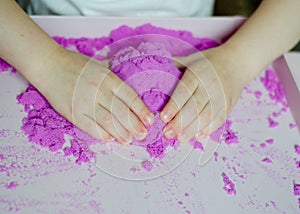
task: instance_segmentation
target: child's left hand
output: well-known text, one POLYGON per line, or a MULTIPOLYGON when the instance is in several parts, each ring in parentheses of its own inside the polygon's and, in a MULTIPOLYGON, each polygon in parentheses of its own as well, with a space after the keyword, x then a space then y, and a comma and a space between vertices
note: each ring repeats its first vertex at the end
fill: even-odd
POLYGON ((244 87, 248 81, 242 67, 237 58, 233 56, 232 51, 220 46, 219 47, 201 52, 195 53, 185 57, 181 57, 174 59, 174 63, 178 64, 177 68, 186 70, 184 75, 175 89, 169 101, 161 113, 161 118, 164 122, 168 123, 164 129, 164 134, 166 138, 174 138, 176 135, 180 142, 186 142, 195 136, 197 140, 210 134, 223 124, 226 119, 227 115, 231 110, 237 101, 244 87))

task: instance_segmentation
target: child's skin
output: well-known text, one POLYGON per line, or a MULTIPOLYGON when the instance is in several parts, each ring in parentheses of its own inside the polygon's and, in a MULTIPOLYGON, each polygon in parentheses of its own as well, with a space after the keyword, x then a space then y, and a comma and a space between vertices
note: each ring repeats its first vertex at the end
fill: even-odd
MULTIPOLYGON (((139 140, 144 139, 147 134, 146 125, 151 125, 154 120, 154 116, 132 89, 102 64, 95 61, 89 64, 87 73, 79 74, 90 59, 84 55, 63 49, 32 21, 19 7, 13 0, 0 0, 0 56, 21 72, 23 76, 41 92, 58 112, 81 129, 94 137, 106 141, 110 141, 114 139, 123 144, 129 143, 133 137, 139 140), (80 75, 80 85, 77 91, 80 95, 73 100, 73 91, 80 75), (122 85, 122 90, 117 89, 122 85), (115 105, 111 108, 112 101, 115 105)), ((177 136, 181 142, 185 142, 194 136, 201 138, 207 135, 220 126, 239 98, 244 86, 257 75, 269 63, 295 45, 300 37, 300 0, 264 0, 262 4, 244 25, 225 43, 219 47, 202 52, 213 66, 216 74, 209 69, 204 69, 207 63, 201 58, 201 54, 196 53, 177 60, 188 67, 181 81, 173 93, 172 98, 161 113, 161 119, 169 124, 164 128, 165 137, 170 138, 177 136), (209 98, 206 94, 205 88, 200 85, 202 80, 206 86, 215 86, 208 90, 209 98)))

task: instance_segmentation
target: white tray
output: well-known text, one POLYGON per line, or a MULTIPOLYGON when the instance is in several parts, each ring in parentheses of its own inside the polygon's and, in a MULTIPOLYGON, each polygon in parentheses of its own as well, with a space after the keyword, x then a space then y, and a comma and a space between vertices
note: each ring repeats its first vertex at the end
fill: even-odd
MULTIPOLYGON (((234 121, 232 129, 238 132, 239 144, 229 146, 223 143, 218 150, 219 157, 211 161, 203 167, 198 166, 199 150, 194 150, 182 164, 168 174, 156 179, 145 181, 133 181, 123 180, 109 175, 92 164, 75 165, 74 158, 65 157, 61 152, 53 153, 44 148, 30 143, 20 130, 21 121, 24 116, 21 106, 16 103, 16 95, 20 93, 26 88, 28 83, 18 74, 0 73, 0 134, 0 152, 4 157, 0 162, 0 213, 16 212, 25 213, 135 213, 258 213, 295 213, 299 212, 298 198, 293 194, 293 181, 300 183, 300 173, 295 164, 295 160, 299 160, 300 156, 295 154, 294 145, 300 142, 298 129, 289 129, 289 123, 300 122, 300 106, 299 91, 283 58, 279 58, 273 65, 286 91, 291 110, 278 117, 279 126, 275 128, 269 128, 266 119, 270 112, 275 110, 279 107, 272 104, 261 107, 256 106, 254 97, 245 92, 229 118, 234 121), (226 173, 233 182, 237 191, 237 195, 228 195, 223 189, 222 171, 226 173), (274 139, 274 144, 261 149, 260 144, 270 138, 274 139), (274 162, 269 164, 260 161, 267 156, 274 162), (6 187, 13 182, 17 182, 17 187, 10 189, 6 187), (9 170, 1 173, 1 166, 7 166, 9 170), (252 122, 247 122, 251 118, 252 122)), ((167 19, 74 17, 34 17, 34 20, 52 36, 57 35, 69 37, 97 37, 107 35, 113 29, 123 24, 135 26, 150 22, 155 25, 172 29, 180 29, 192 31, 195 36, 213 38, 220 41, 227 37, 244 22, 243 18, 191 18, 167 19)), ((257 80, 249 84, 249 89, 261 89, 261 83, 257 80)), ((139 164, 132 166, 142 170, 139 164)))

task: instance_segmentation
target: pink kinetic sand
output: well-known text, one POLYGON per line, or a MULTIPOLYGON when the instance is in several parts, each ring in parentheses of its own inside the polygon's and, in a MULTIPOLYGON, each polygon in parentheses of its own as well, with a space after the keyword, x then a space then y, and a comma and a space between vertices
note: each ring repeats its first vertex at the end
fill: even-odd
POLYGON ((268 119, 269 127, 273 128, 278 126, 280 124, 272 119, 273 118, 268 117, 268 119))
POLYGON ((96 143, 97 141, 88 135, 79 130, 79 129, 69 122, 55 111, 46 100, 33 86, 29 86, 27 90, 23 93, 17 97, 20 104, 24 105, 25 110, 28 115, 22 120, 23 124, 22 129, 26 135, 28 135, 30 142, 36 143, 44 147, 48 147, 50 151, 54 151, 61 150, 65 142, 65 135, 71 136, 71 147, 64 148, 65 155, 73 155, 76 159, 76 163, 88 162, 89 158, 93 157, 93 153, 88 149, 88 145, 96 143))
POLYGON ((283 89, 283 85, 280 82, 275 72, 270 69, 266 69, 265 76, 260 78, 260 79, 264 86, 267 91, 268 91, 270 99, 274 101, 276 104, 280 104, 282 106, 279 112, 274 112, 266 119, 268 119, 269 127, 272 128, 276 127, 280 124, 272 118, 280 116, 282 112, 286 112, 288 108, 288 102, 287 104, 285 93, 283 89))
POLYGON ((298 145, 294 145, 295 151, 299 156, 300 154, 300 146, 298 145))
POLYGON ((153 167, 152 163, 149 161, 145 161, 142 163, 142 167, 147 171, 151 171, 153 167))
POLYGON ((145 140, 139 141, 133 140, 133 144, 144 145, 147 151, 151 157, 163 157, 165 150, 169 145, 175 147, 178 143, 176 139, 167 140, 163 135, 162 130, 165 125, 165 123, 160 120, 159 113, 168 101, 170 96, 182 74, 174 65, 171 54, 160 44, 154 43, 144 42, 135 47, 127 47, 121 50, 115 55, 111 61, 111 70, 115 73, 124 81, 136 91, 150 110, 152 112, 156 115, 154 124, 148 127, 148 134, 145 140))
POLYGON ((297 184, 294 180, 294 195, 296 196, 300 196, 300 184, 297 184))
POLYGON ((228 145, 233 144, 237 144, 238 142, 238 137, 236 133, 231 129, 232 121, 228 120, 226 120, 224 124, 220 127, 213 133, 210 135, 210 139, 211 139, 216 142, 221 142, 221 140, 225 140, 223 141, 228 145))
POLYGON ((265 140, 266 143, 270 145, 274 143, 274 139, 269 139, 265 140))
POLYGON ((14 68, 5 61, 4 60, 0 58, 0 72, 8 72, 6 71, 16 72, 16 69, 14 68))
POLYGON ((8 189, 15 189, 18 185, 18 183, 14 181, 10 182, 6 187, 8 189))
POLYGON ((272 160, 266 157, 267 158, 265 158, 261 161, 267 163, 272 163, 272 160))
POLYGON ((300 161, 296 161, 296 166, 299 170, 300 168, 300 161))
MULTIPOLYGON (((168 140, 163 137, 162 130, 165 124, 159 119, 158 112, 163 108, 182 74, 173 64, 172 56, 186 55, 192 53, 194 50, 187 48, 180 48, 182 41, 186 42, 193 46, 199 50, 204 50, 219 45, 214 40, 203 38, 195 38, 189 31, 176 31, 155 27, 149 24, 146 24, 134 29, 127 26, 122 26, 112 31, 109 37, 95 38, 80 38, 76 39, 72 38, 54 37, 55 40, 65 48, 75 48, 80 52, 89 56, 94 56, 96 52, 116 41, 138 35, 151 34, 165 35, 170 37, 172 42, 164 44, 144 42, 142 37, 137 37, 132 44, 139 44, 135 47, 129 46, 118 50, 114 50, 115 54, 111 61, 112 67, 112 71, 129 84, 136 91, 153 113, 156 113, 155 122, 152 126, 148 127, 149 135, 144 141, 135 141, 132 143, 144 146, 151 157, 163 158, 165 149, 169 146, 177 147, 177 143, 176 139, 168 140), (177 38, 180 40, 173 40, 177 38)), ((64 135, 71 136, 71 146, 63 149, 65 154, 74 156, 78 164, 88 161, 95 156, 89 149, 89 145, 99 142, 81 131, 58 114, 49 104, 44 98, 33 86, 29 86, 25 92, 18 96, 19 103, 23 105, 28 115, 23 120, 23 132, 28 135, 30 141, 39 144, 44 147, 48 147, 52 151, 61 150, 65 142, 64 135)), ((115 48, 112 44, 111 49, 115 48)))
MULTIPOLYGON (((122 26, 112 31, 108 37, 94 38, 75 38, 53 37, 64 48, 74 49, 88 56, 94 56, 96 52, 107 46, 115 47, 112 44, 123 39, 131 38, 130 44, 138 45, 134 47, 130 46, 118 50, 114 50, 115 55, 111 62, 113 71, 134 88, 147 105, 156 115, 156 122, 150 127, 148 127, 149 135, 144 141, 135 141, 134 143, 145 147, 150 156, 162 158, 165 150, 167 146, 177 147, 177 143, 176 139, 168 140, 162 136, 161 131, 165 124, 158 118, 158 113, 167 102, 172 91, 176 85, 178 80, 182 75, 173 64, 171 58, 174 56, 182 56, 190 54, 196 51, 186 46, 182 47, 182 41, 189 43, 191 47, 194 47, 199 50, 204 50, 219 45, 215 40, 204 38, 195 38, 189 31, 182 31, 170 30, 153 26, 149 23, 136 28, 132 28, 127 26, 122 26), (151 34, 157 36, 163 35, 168 36, 171 40, 164 39, 163 43, 158 44, 159 39, 152 39, 156 42, 145 42, 144 36, 140 37, 135 36, 151 34), (174 38, 178 38, 178 42, 174 42, 174 38)), ((22 130, 28 135, 30 141, 41 145, 48 148, 52 151, 62 150, 65 140, 65 135, 71 136, 71 146, 64 148, 64 154, 76 157, 77 163, 86 162, 94 155, 89 149, 89 145, 98 142, 82 132, 55 112, 49 104, 37 90, 32 85, 27 90, 18 97, 19 103, 23 105, 28 115, 24 118, 22 130)), ((271 69, 268 69, 261 81, 269 93, 270 98, 277 103, 281 103, 284 111, 287 107, 283 88, 276 75, 271 69)), ((220 142, 220 135, 226 144, 234 144, 238 143, 238 138, 235 132, 230 129, 231 121, 227 121, 223 126, 210 136, 212 140, 220 142)), ((10 66, 5 61, 0 60, 0 70, 9 70, 10 66)), ((268 119, 270 127, 275 127, 279 124, 270 117, 268 119)), ((203 150, 203 145, 199 142, 193 142, 194 148, 203 150)), ((262 92, 256 91, 255 96, 259 99, 262 92)))
POLYGON ((234 183, 231 181, 230 180, 228 176, 223 172, 222 175, 223 180, 224 184, 224 185, 223 189, 228 193, 226 194, 232 195, 236 195, 236 192, 234 183))
POLYGON ((269 97, 277 103, 281 103, 283 107, 288 107, 287 100, 286 102, 285 96, 285 92, 284 92, 282 84, 279 81, 277 76, 275 72, 270 69, 268 69, 267 71, 266 69, 265 76, 263 77, 261 77, 261 81, 269 93, 269 97))
MULTIPOLYGON (((159 113, 167 102, 178 81, 183 74, 174 66, 172 56, 182 56, 193 53, 195 51, 188 46, 183 44, 182 41, 189 43, 191 47, 195 47, 199 50, 204 50, 219 45, 214 40, 193 37, 190 32, 169 30, 147 24, 134 29, 127 26, 122 26, 112 31, 108 37, 94 38, 80 38, 76 39, 72 38, 56 37, 54 39, 65 48, 74 49, 88 56, 94 56, 96 52, 108 45, 111 49, 111 70, 115 73, 135 90, 149 108, 155 115, 155 123, 151 126, 147 127, 149 133, 146 139, 142 141, 135 141, 132 143, 144 147, 150 157, 159 158, 163 158, 167 147, 170 146, 176 148, 178 144, 176 139, 169 140, 163 137, 162 130, 165 125, 159 118, 159 113), (122 44, 123 39, 130 38, 129 42, 119 46, 117 40, 122 44), (150 42, 145 40, 146 37, 138 35, 145 35, 151 34, 150 42), (160 39, 161 35, 169 36, 170 39, 166 38, 160 39), (158 39, 152 34, 157 34, 158 39)), ((25 92, 18 96, 18 100, 20 104, 24 105, 27 115, 23 120, 23 132, 28 135, 30 141, 38 144, 44 147, 48 147, 52 151, 63 150, 66 155, 70 155, 75 157, 78 164, 86 162, 95 157, 88 147, 98 142, 103 143, 92 138, 67 121, 54 110, 44 98, 33 86, 29 86, 25 92), (69 136, 72 145, 65 147, 65 136, 69 136)), ((269 69, 261 80, 269 92, 270 98, 286 106, 284 94, 275 74, 269 69)), ((227 145, 239 143, 237 133, 231 129, 232 122, 228 120, 217 131, 210 135, 210 139, 219 142, 224 141, 227 145)), ((203 150, 202 144, 192 139, 191 143, 195 149, 203 150)), ((276 122, 271 119, 273 123, 269 126, 276 126, 276 122)), ((260 93, 256 92, 256 96, 260 97, 260 93)))
POLYGON ((290 123, 289 125, 290 129, 293 129, 297 127, 297 125, 293 123, 290 123))

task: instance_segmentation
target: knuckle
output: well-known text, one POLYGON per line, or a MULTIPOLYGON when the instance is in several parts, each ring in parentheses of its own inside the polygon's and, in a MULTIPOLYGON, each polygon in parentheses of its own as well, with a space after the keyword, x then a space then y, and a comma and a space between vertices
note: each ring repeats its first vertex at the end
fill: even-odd
POLYGON ((200 115, 200 121, 203 122, 207 123, 211 121, 212 117, 211 118, 211 113, 209 112, 203 111, 205 112, 201 112, 200 115))
POLYGON ((140 127, 143 127, 142 123, 141 123, 137 121, 133 122, 130 122, 130 126, 129 127, 135 134, 140 132, 142 128, 140 127))
POLYGON ((170 101, 168 107, 168 112, 170 115, 171 116, 175 116, 175 115, 180 109, 180 104, 173 99, 171 100, 170 101))
POLYGON ((112 115, 107 113, 108 114, 106 114, 99 118, 99 123, 101 124, 105 124, 105 126, 111 127, 113 123, 112 119, 112 115))
POLYGON ((110 139, 110 135, 103 131, 98 133, 100 134, 99 135, 101 139, 102 140, 106 142, 108 142, 110 139))
POLYGON ((170 125, 175 132, 180 132, 178 131, 182 130, 182 123, 183 125, 182 120, 183 120, 181 116, 178 115, 175 119, 171 121, 170 125))

